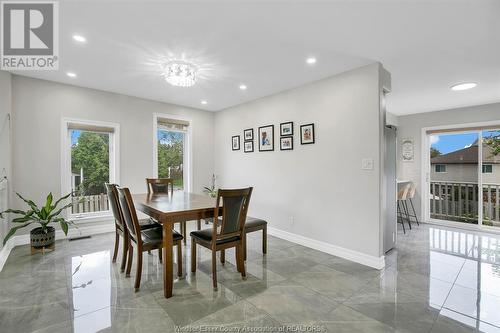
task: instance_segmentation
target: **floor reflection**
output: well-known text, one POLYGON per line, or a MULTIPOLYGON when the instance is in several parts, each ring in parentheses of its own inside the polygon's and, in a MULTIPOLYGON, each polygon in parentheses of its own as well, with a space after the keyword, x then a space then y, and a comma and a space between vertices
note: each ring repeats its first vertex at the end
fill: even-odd
POLYGON ((429 228, 430 262, 431 277, 434 272, 442 271, 444 264, 447 269, 454 264, 461 263, 453 287, 448 296, 440 314, 484 332, 500 329, 500 236, 436 228, 429 228))
POLYGON ((72 279, 72 291, 74 326, 74 332, 96 332, 111 326, 111 282, 110 251, 102 251, 76 257, 72 257, 72 279))

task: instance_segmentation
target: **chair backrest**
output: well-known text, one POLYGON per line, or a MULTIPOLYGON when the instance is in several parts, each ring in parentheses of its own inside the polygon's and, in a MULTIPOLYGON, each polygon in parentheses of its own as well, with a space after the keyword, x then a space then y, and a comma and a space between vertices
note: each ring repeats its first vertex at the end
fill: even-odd
POLYGON ((416 185, 413 181, 412 183, 411 181, 410 186, 407 196, 407 199, 413 199, 415 195, 416 191, 416 185))
POLYGON ((123 217, 127 227, 130 237, 138 243, 142 241, 140 228, 135 208, 132 197, 128 188, 122 188, 118 187, 117 189, 118 193, 120 206, 122 211, 123 217))
POLYGON ((244 228, 248 209, 253 187, 248 187, 250 188, 236 189, 218 190, 216 205, 214 212, 213 236, 212 239, 222 239, 237 236, 243 236, 244 228), (219 228, 216 220, 219 212, 222 202, 222 221, 219 228))
POLYGON ((109 204, 115 220, 115 224, 116 228, 120 229, 121 231, 126 232, 126 226, 123 218, 123 214, 120 206, 117 189, 118 185, 114 184, 105 183, 109 204))
POLYGON ((171 194, 173 194, 173 179, 171 178, 146 178, 147 189, 148 193, 161 194, 168 194, 169 190, 169 184, 171 189, 171 194))
POLYGON ((407 196, 411 186, 411 183, 407 183, 398 191, 398 195, 397 199, 400 200, 406 200, 407 198, 407 196))

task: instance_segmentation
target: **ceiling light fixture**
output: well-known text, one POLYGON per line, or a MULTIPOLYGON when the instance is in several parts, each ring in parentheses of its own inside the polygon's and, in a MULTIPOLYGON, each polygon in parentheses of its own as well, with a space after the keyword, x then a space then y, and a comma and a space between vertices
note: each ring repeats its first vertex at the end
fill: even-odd
POLYGON ((163 76, 167 82, 174 86, 184 87, 188 87, 192 86, 196 83, 197 77, 198 68, 193 64, 189 62, 182 60, 172 60, 167 62, 162 65, 163 71, 163 76))
POLYGON ((247 88, 247 86, 243 84, 239 86, 239 89, 242 90, 246 90, 247 88))
POLYGON ((451 85, 451 90, 455 91, 459 91, 471 89, 477 86, 477 83, 473 82, 465 82, 463 83, 456 84, 452 86, 451 85))
POLYGON ((316 61, 317 61, 315 57, 310 57, 306 59, 306 63, 311 65, 316 63, 316 61))
POLYGON ((84 36, 78 35, 74 34, 76 35, 73 35, 73 39, 78 42, 80 43, 84 43, 86 42, 86 38, 84 36))
POLYGON ((73 72, 67 72, 66 75, 71 78, 75 78, 78 76, 73 72))
POLYGON ((205 100, 203 100, 202 99, 201 104, 205 105, 209 103, 205 100))

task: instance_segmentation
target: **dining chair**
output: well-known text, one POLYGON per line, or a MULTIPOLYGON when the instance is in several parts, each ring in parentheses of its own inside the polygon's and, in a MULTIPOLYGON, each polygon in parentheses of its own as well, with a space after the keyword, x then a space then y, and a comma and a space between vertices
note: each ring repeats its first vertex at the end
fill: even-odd
MULTIPOLYGON (((133 247, 136 247, 137 257, 137 267, 134 287, 136 292, 139 290, 142 271, 142 252, 157 249, 159 253, 159 259, 162 263, 162 251, 163 243, 162 228, 154 228, 143 230, 140 229, 136 212, 132 197, 128 188, 117 188, 120 205, 125 223, 127 227, 129 238, 129 251, 126 272, 126 276, 129 278, 133 259, 133 247)), ((182 235, 173 230, 173 243, 177 248, 177 264, 178 276, 182 278, 182 235)))
MULTIPOLYGON (((124 272, 127 259, 128 245, 128 233, 123 217, 119 202, 117 189, 118 185, 114 184, 105 183, 109 205, 111 209, 115 222, 115 243, 112 261, 115 264, 118 252, 120 237, 124 238, 123 239, 123 246, 121 268, 121 272, 124 272)), ((145 230, 147 229, 160 227, 162 226, 157 223, 152 222, 148 219, 139 221, 139 225, 141 230, 145 230)))
MULTIPOLYGON (((170 188, 170 194, 173 195, 173 178, 146 178, 146 181, 148 194, 152 193, 157 194, 169 194, 169 186, 170 188)), ((186 244, 187 238, 187 228, 186 221, 180 222, 181 232, 183 236, 184 244, 186 244)), ((201 230, 201 221, 202 220, 198 219, 197 224, 197 230, 201 230)))
POLYGON ((242 189, 231 189, 223 190, 219 189, 217 195, 212 228, 205 229, 191 232, 191 272, 196 272, 196 249, 197 244, 202 246, 211 250, 212 254, 212 278, 214 290, 217 290, 216 252, 230 248, 235 247, 236 255, 237 270, 241 273, 243 279, 246 279, 244 256, 245 222, 253 187, 242 189), (222 220, 220 224, 217 221, 221 205, 222 200, 222 220))
MULTIPOLYGON (((256 232, 262 230, 262 253, 267 255, 267 221, 263 220, 263 219, 251 217, 247 216, 245 224, 245 228, 244 251, 244 260, 248 259, 247 258, 247 234, 252 232, 256 232)), ((225 250, 221 250, 220 260, 223 265, 225 262, 225 250)), ((221 222, 221 218, 218 219, 219 225, 221 222)))

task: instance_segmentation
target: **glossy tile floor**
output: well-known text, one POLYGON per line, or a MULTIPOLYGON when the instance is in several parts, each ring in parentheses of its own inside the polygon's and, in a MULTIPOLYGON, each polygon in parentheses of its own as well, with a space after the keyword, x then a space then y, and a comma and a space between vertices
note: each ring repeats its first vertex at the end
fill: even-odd
MULTIPOLYGON (((225 267, 218 263, 219 287, 215 293, 211 285, 209 252, 201 249, 196 275, 184 272, 185 278, 174 281, 174 298, 164 299, 162 288, 162 273, 156 253, 152 255, 145 254, 141 290, 134 294, 132 278, 126 278, 119 270, 119 263, 111 264, 114 235, 105 234, 78 241, 57 241, 56 252, 31 256, 27 245, 14 249, 0 276, 0 332, 173 332, 176 327, 186 331, 234 331, 240 327, 261 328, 261 332, 278 331, 282 325, 290 331, 301 329, 311 332, 465 332, 473 331, 500 332, 500 237, 422 224, 405 235, 400 234, 398 247, 388 255, 386 269, 379 271, 273 237, 269 237, 269 253, 264 258, 260 252, 260 233, 249 234, 248 279, 244 282, 236 271, 233 251, 228 251, 225 267)), ((184 269, 189 266, 189 243, 184 249, 184 269)))

